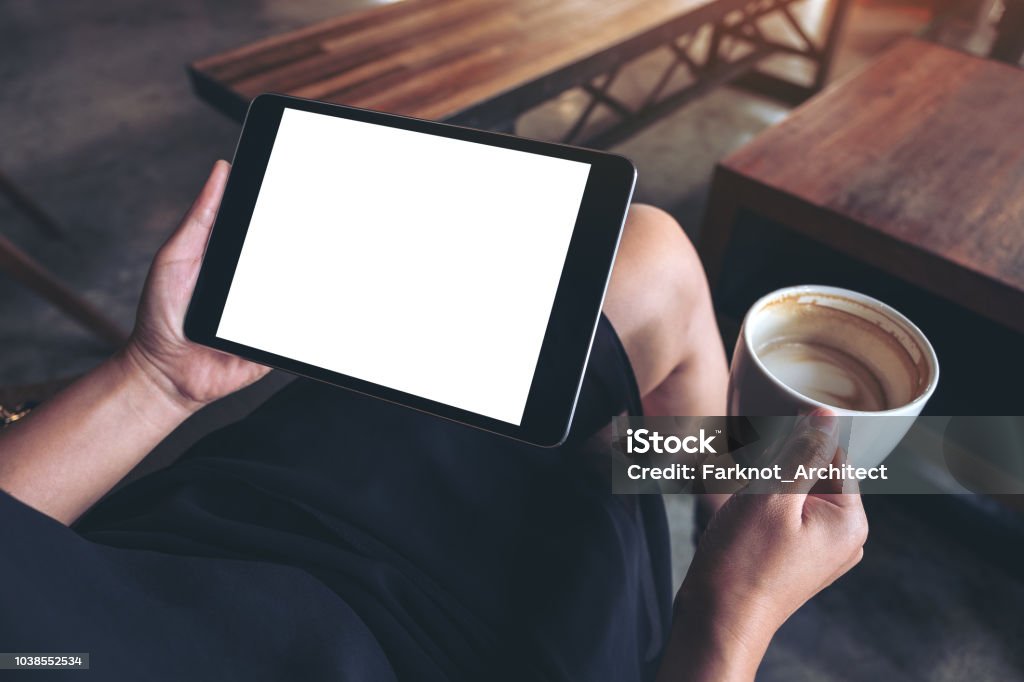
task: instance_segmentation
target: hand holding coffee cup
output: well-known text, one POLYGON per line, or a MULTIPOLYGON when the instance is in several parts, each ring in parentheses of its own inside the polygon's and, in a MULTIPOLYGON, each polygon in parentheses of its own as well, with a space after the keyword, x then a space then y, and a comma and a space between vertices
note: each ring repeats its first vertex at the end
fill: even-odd
POLYGON ((729 416, 787 416, 808 413, 816 408, 827 407, 843 419, 848 443, 848 462, 857 467, 874 467, 884 460, 902 439, 934 391, 938 381, 939 369, 935 352, 923 333, 907 318, 879 300, 851 291, 832 287, 807 285, 780 289, 758 300, 746 314, 732 360, 728 393, 729 416))

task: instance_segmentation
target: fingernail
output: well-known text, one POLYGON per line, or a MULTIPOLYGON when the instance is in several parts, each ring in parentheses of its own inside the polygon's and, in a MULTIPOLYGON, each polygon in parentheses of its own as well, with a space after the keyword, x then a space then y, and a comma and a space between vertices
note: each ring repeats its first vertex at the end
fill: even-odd
POLYGON ((836 415, 830 411, 822 408, 818 408, 809 414, 809 424, 811 428, 829 433, 835 432, 838 424, 838 420, 836 415))

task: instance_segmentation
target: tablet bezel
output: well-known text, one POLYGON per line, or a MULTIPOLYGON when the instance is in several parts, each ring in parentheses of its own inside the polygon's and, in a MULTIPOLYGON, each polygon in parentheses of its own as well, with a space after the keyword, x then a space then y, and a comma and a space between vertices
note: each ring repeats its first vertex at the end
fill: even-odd
POLYGON ((274 94, 263 94, 252 100, 236 150, 228 183, 211 235, 183 327, 189 340, 302 376, 315 379, 547 448, 563 443, 568 433, 636 178, 635 168, 628 159, 609 153, 531 140, 514 136, 274 94), (512 424, 217 337, 216 332, 285 107, 293 109, 587 163, 591 166, 520 426, 512 424))

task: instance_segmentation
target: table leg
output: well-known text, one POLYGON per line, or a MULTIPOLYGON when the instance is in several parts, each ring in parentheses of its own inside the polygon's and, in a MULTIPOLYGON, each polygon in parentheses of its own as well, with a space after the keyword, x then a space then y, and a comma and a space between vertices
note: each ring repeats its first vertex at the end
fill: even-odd
MULTIPOLYGON (((830 14, 825 29, 825 35, 819 47, 816 43, 820 41, 805 36, 806 45, 804 50, 772 41, 766 41, 763 36, 759 39, 770 48, 784 54, 796 54, 810 61, 814 70, 813 82, 809 85, 781 76, 754 69, 734 80, 733 85, 793 106, 799 105, 820 91, 826 84, 830 74, 844 22, 853 0, 832 0, 829 10, 830 14)), ((802 35, 807 36, 805 29, 799 26, 798 21, 788 9, 788 5, 781 5, 784 15, 802 35)))
POLYGON ((127 335, 122 328, 59 280, 40 264, 18 248, 4 236, 0 235, 0 269, 28 288, 36 292, 88 329, 98 338, 114 346, 119 346, 127 340, 127 335))
POLYGON ((1024 58, 1024 0, 1004 0, 1004 11, 997 26, 997 35, 989 56, 994 59, 1016 65, 1024 58))
POLYGON ((838 46, 841 31, 851 4, 851 0, 834 0, 831 17, 816 68, 815 77, 812 87, 812 91, 820 91, 827 82, 838 46))
POLYGON ((30 197, 24 192, 9 178, 0 172, 0 193, 6 195, 13 205, 24 213, 50 237, 62 237, 63 233, 57 222, 30 197))

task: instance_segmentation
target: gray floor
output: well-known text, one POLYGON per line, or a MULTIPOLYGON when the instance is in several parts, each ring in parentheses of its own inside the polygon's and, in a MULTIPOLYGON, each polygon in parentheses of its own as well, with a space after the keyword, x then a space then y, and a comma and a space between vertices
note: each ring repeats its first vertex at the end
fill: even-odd
MULTIPOLYGON (((189 89, 183 65, 190 60, 335 14, 362 1, 179 0, 172 3, 95 0, 89 2, 43 3, 32 0, 0 0, 0 166, 66 226, 68 239, 48 240, 0 199, 0 230, 127 327, 132 323, 136 302, 152 254, 173 228, 216 158, 230 158, 239 127, 198 100, 189 89)), ((865 567, 799 613, 773 646, 762 673, 766 679, 1013 679, 1021 677, 1020 638, 1009 640, 1009 631, 1024 632, 1020 614, 1024 599, 1019 583, 944 539, 942 533, 885 510, 865 567)), ((698 229, 711 171, 718 159, 788 112, 778 104, 725 88, 630 139, 618 149, 634 158, 641 172, 637 198, 672 210, 692 237, 698 229)), ((71 376, 99 362, 108 352, 60 314, 0 275, 0 386, 33 383, 71 376)), ((927 13, 907 7, 887 11, 877 0, 855 6, 835 74, 848 73, 896 38, 921 29, 927 13)), ((569 93, 522 118, 517 131, 528 136, 552 137, 579 107, 579 94, 569 93)), ((162 452, 161 462, 205 429, 246 412, 274 387, 264 385, 234 405, 203 415, 162 452)), ((692 504, 688 498, 674 497, 667 500, 673 527, 677 582, 692 556, 692 504)), ((654 54, 635 78, 648 79, 662 57, 654 54)), ((986 36, 960 36, 970 45, 986 36)))

